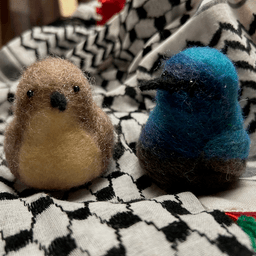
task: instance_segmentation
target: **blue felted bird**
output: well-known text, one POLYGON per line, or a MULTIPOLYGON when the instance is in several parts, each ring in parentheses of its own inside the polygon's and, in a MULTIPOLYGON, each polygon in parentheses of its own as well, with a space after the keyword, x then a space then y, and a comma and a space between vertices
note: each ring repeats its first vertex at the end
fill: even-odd
POLYGON ((188 190, 198 194, 203 194, 224 189, 235 182, 245 170, 250 144, 249 136, 243 127, 243 118, 238 99, 239 86, 237 73, 235 67, 228 57, 216 49, 208 47, 193 47, 183 51, 166 60, 161 77, 148 81, 141 82, 140 90, 157 90, 156 97, 156 105, 150 114, 149 118, 141 133, 137 147, 137 155, 142 166, 161 188, 171 193, 188 190))

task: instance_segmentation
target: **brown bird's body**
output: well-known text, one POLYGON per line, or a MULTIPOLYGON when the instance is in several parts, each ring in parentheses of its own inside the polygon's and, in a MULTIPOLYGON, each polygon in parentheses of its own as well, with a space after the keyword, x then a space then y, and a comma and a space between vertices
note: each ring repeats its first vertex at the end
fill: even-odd
POLYGON ((6 130, 4 147, 8 166, 13 174, 29 186, 39 189, 67 189, 81 185, 97 177, 106 169, 112 154, 114 139, 113 127, 107 115, 97 106, 93 100, 89 83, 83 74, 81 70, 68 61, 57 58, 49 58, 38 62, 29 67, 24 73, 17 89, 14 111, 14 118, 6 130))

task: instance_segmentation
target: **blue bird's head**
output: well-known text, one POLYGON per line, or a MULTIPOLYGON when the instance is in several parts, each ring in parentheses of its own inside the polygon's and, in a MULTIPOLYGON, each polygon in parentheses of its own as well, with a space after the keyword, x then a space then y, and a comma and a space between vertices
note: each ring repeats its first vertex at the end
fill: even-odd
POLYGON ((238 76, 235 67, 228 57, 216 49, 208 47, 192 47, 194 48, 189 48, 173 56, 165 61, 163 71, 161 77, 147 82, 143 83, 141 87, 142 90, 155 89, 166 92, 163 94, 169 94, 174 95, 172 102, 178 96, 178 101, 182 98, 190 97, 189 101, 196 104, 202 101, 224 100, 229 103, 234 102, 237 100, 239 88, 238 83, 238 76))
POLYGON ((173 56, 165 61, 162 75, 158 78, 142 83, 141 90, 157 89, 156 100, 158 107, 174 109, 182 112, 192 114, 206 118, 209 112, 212 112, 211 117, 222 118, 226 118, 233 112, 237 105, 238 94, 239 90, 238 77, 235 67, 228 57, 216 49, 208 47, 193 47, 185 50, 173 56))
POLYGON ((228 101, 232 101, 236 100, 239 88, 238 85, 238 78, 236 70, 233 64, 228 57, 216 49, 208 47, 196 47, 192 48, 189 48, 170 58, 165 63, 162 77, 168 79, 173 79, 173 81, 176 85, 177 89, 185 90, 192 96, 202 94, 206 97, 218 99, 225 97, 228 101))

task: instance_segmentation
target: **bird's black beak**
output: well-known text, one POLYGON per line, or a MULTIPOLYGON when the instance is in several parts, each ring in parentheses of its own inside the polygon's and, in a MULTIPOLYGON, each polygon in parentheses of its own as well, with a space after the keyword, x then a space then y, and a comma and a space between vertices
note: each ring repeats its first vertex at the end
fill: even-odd
POLYGON ((139 87, 141 91, 150 90, 156 90, 160 89, 161 90, 165 90, 169 92, 169 93, 173 93, 179 90, 180 90, 180 81, 179 81, 173 76, 165 71, 164 71, 160 77, 147 81, 146 80, 140 81, 140 83, 139 87))
POLYGON ((160 89, 168 91, 171 93, 172 93, 178 90, 179 87, 177 83, 171 79, 164 79, 161 77, 146 81, 145 80, 141 81, 139 87, 141 91, 152 90, 156 90, 160 89))
POLYGON ((65 111, 67 106, 67 102, 66 97, 62 94, 56 91, 52 93, 50 97, 50 101, 51 105, 53 108, 57 108, 61 111, 65 111))
POLYGON ((189 81, 178 80, 175 78, 170 76, 166 76, 166 77, 161 76, 161 77, 146 81, 147 80, 140 81, 140 83, 139 87, 141 91, 152 90, 163 90, 167 91, 171 94, 172 94, 176 92, 183 91, 187 92, 190 97, 194 97, 195 92, 198 91, 205 92, 206 90, 205 85, 199 82, 192 79, 189 81))

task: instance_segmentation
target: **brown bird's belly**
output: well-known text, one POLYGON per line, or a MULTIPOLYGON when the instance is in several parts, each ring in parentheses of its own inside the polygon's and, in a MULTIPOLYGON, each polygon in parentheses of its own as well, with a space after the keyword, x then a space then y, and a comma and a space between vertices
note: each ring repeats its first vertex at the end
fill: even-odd
POLYGON ((32 117, 24 133, 24 137, 20 151, 19 158, 19 169, 20 179, 30 186, 40 189, 68 189, 72 187, 81 185, 100 175, 102 169, 101 162, 101 153, 99 148, 92 136, 80 127, 77 120, 68 112, 62 113, 57 110, 47 109, 38 113, 32 117))

